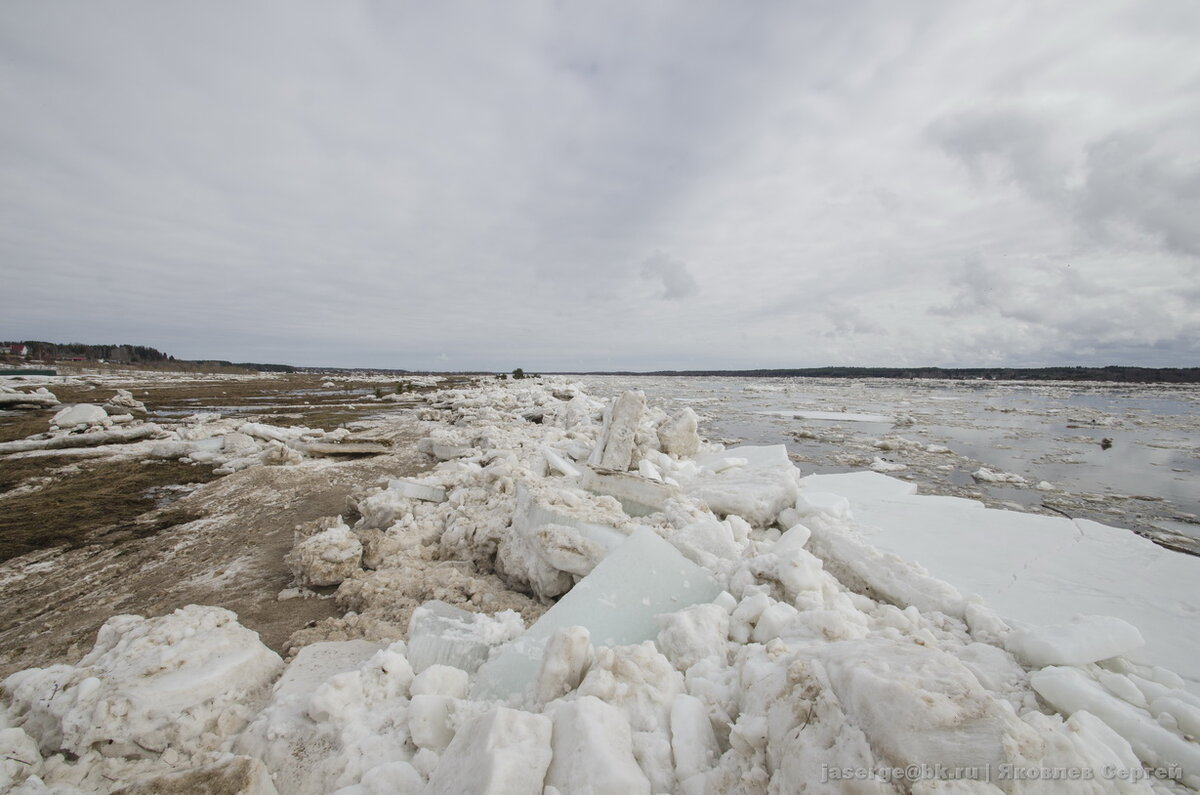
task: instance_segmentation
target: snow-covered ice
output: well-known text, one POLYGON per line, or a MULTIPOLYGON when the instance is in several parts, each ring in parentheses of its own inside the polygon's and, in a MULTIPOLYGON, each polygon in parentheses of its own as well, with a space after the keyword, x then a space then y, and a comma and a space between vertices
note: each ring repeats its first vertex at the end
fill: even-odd
MULTIPOLYGON (((915 485, 873 473, 806 476, 803 491, 834 492, 846 498, 855 523, 845 532, 879 550, 919 564, 929 575, 953 586, 963 595, 979 594, 990 607, 1012 622, 1037 626, 1065 625, 1080 615, 1117 617, 1137 629, 1145 639, 1148 658, 1181 674, 1195 686, 1200 684, 1200 594, 1194 586, 1200 573, 1200 559, 1170 551, 1130 532, 1086 520, 989 509, 977 502, 955 498, 915 495, 915 485)), ((840 521, 827 517, 814 520, 830 525, 840 521)))

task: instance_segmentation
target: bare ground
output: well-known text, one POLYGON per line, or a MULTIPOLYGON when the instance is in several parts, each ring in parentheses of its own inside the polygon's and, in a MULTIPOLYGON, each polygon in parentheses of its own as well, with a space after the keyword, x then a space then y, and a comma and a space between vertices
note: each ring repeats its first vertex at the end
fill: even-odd
POLYGON ((114 614, 162 615, 190 603, 217 605, 237 612, 243 624, 259 632, 265 644, 280 652, 291 633, 316 621, 339 614, 330 598, 277 600, 277 592, 289 586, 292 577, 284 562, 296 525, 347 512, 347 498, 354 489, 373 485, 383 478, 415 474, 428 466, 430 460, 414 450, 415 437, 397 439, 397 453, 364 460, 289 467, 256 467, 208 483, 168 507, 146 513, 133 522, 90 538, 86 545, 37 551, 0 564, 0 677, 28 667, 76 661, 92 646, 98 626, 114 614), (201 517, 179 525, 170 522, 179 516, 201 517))
MULTIPOLYGON (((208 467, 166 462, 54 456, 0 457, 0 677, 28 667, 75 661, 91 648, 99 625, 115 614, 161 615, 190 603, 218 605, 237 612, 242 623, 259 632, 266 644, 282 653, 291 633, 341 613, 330 598, 276 599, 292 580, 283 558, 292 546, 294 527, 329 515, 346 514, 349 493, 385 478, 416 474, 432 462, 415 451, 415 427, 398 421, 361 436, 391 444, 395 452, 366 460, 312 462, 296 467, 256 467, 214 480, 208 467), (163 508, 154 509, 156 497, 164 490, 196 490, 163 508)), ((390 414, 424 402, 432 387, 406 382, 338 381, 335 388, 325 387, 322 375, 302 374, 223 380, 186 377, 143 380, 131 372, 127 387, 148 406, 150 420, 171 420, 189 412, 216 410, 254 421, 332 428, 381 413, 390 414), (400 403, 374 400, 378 391, 406 393, 400 403)), ((0 440, 23 438, 46 430, 57 407, 0 416, 0 440)), ((101 403, 116 393, 114 384, 86 381, 52 387, 64 405, 76 402, 101 403)), ((450 378, 441 387, 472 380, 450 378)))

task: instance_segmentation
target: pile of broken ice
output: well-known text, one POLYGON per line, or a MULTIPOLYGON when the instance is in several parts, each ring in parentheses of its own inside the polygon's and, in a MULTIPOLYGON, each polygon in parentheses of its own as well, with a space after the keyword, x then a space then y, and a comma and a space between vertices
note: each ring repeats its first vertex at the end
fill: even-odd
POLYGON ((215 413, 201 413, 191 416, 187 423, 173 431, 170 436, 154 445, 149 452, 149 457, 212 465, 216 473, 225 474, 260 465, 296 464, 304 459, 305 442, 340 442, 351 434, 345 427, 329 432, 304 426, 281 427, 262 423, 245 422, 236 417, 224 418, 215 413))
MULTIPOLYGON (((137 416, 146 414, 146 407, 127 390, 117 389, 115 394, 102 405, 88 403, 74 404, 62 408, 50 420, 48 431, 22 439, 0 443, 0 455, 87 447, 94 454, 109 453, 122 456, 167 459, 212 466, 218 474, 227 474, 256 466, 296 464, 304 460, 314 443, 340 443, 352 434, 345 428, 329 431, 301 426, 282 427, 223 416, 217 413, 196 413, 171 426, 143 420, 137 416)), ((17 400, 29 400, 28 406, 58 405, 58 399, 44 387, 35 392, 20 392, 4 386, 0 395, 14 405, 17 400)))
MULTIPOLYGON (((301 586, 338 585, 337 600, 353 612, 333 624, 346 640, 310 642, 286 666, 222 609, 191 607, 160 619, 113 618, 80 663, 20 672, 6 680, 7 711, 0 714, 0 786, 26 792, 104 791, 137 780, 151 792, 221 775, 246 792, 319 793, 944 792, 1147 792, 1200 784, 1200 701, 1179 676, 1153 664, 1133 623, 1110 616, 1087 616, 1046 626, 1005 616, 941 578, 871 542, 885 537, 886 510, 868 528, 855 518, 860 506, 914 511, 904 484, 871 472, 824 481, 802 479, 782 446, 726 448, 702 442, 690 408, 672 417, 628 391, 606 407, 568 383, 508 382, 440 393, 423 448, 442 463, 420 481, 395 480, 358 498, 354 527, 332 517, 300 535, 288 560, 301 586)), ((1152 648, 1195 631, 1192 602, 1175 625, 1143 626, 1152 648)), ((1084 579, 1100 547, 1082 547, 1070 564, 1084 579)), ((1145 560, 1173 555, 1127 533, 1145 560)), ((935 497, 919 510, 968 510, 935 497)), ((989 510, 988 522, 1022 515, 989 510)))

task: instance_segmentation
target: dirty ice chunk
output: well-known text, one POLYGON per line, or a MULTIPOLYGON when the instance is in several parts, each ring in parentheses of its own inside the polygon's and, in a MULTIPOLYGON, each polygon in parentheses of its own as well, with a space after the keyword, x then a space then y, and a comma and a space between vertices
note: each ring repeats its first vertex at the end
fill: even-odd
POLYGON ((339 518, 338 523, 332 527, 298 542, 287 556, 286 561, 299 585, 320 586, 338 585, 359 570, 363 551, 362 545, 358 538, 339 518))
POLYGON ((701 441, 697 431, 698 425, 698 416, 692 408, 686 406, 675 417, 662 421, 657 428, 657 435, 663 451, 672 456, 679 458, 687 458, 695 455, 698 450, 701 441))
POLYGON ((1127 622, 1113 616, 1077 616, 1067 623, 1018 630, 1005 639, 1005 647, 1032 667, 1043 667, 1049 665, 1081 665, 1125 654, 1141 648, 1145 642, 1138 629, 1127 622))
POLYGON ((618 509, 606 510, 590 504, 564 499, 552 489, 541 489, 520 481, 516 488, 516 503, 511 532, 499 544, 496 568, 511 582, 527 584, 538 596, 555 597, 569 590, 573 583, 570 574, 585 576, 601 558, 625 540, 625 533, 596 519, 621 521, 624 517, 618 509))
POLYGON ((449 665, 472 674, 486 660, 492 647, 507 642, 522 632, 524 627, 518 614, 512 611, 505 611, 493 617, 466 611, 438 600, 426 602, 414 611, 409 623, 409 639, 407 645, 407 657, 414 670, 419 673, 433 665, 449 665))
POLYGON ((542 453, 549 468, 567 477, 577 477, 581 474, 581 470, 577 466, 562 455, 548 447, 542 447, 542 453))
MULTIPOLYGON (((427 452, 439 460, 446 461, 470 456, 476 449, 471 445, 464 443, 456 443, 444 437, 430 439, 427 452)), ((424 445, 418 446, 423 449, 424 445)))
POLYGON ((782 510, 794 505, 799 494, 799 473, 789 459, 786 447, 781 445, 759 447, 747 446, 730 449, 722 453, 697 456, 695 460, 701 467, 698 474, 685 480, 682 474, 678 476, 685 492, 707 503, 711 510, 719 514, 736 514, 754 525, 762 527, 771 524, 782 510), (726 460, 732 458, 745 459, 745 465, 725 468, 726 460))
POLYGON ((651 785, 635 759, 632 747, 632 732, 628 721, 621 710, 593 696, 586 696, 579 699, 558 704, 553 710, 552 761, 546 774, 546 785, 557 788, 562 793, 590 792, 594 795, 621 795, 651 792, 651 785))
POLYGON ((260 760, 245 756, 226 756, 198 767, 168 772, 137 780, 120 788, 121 795, 163 795, 167 793, 235 793, 239 795, 279 795, 268 770, 260 760))
POLYGON ((580 484, 584 489, 593 493, 615 497, 620 502, 625 513, 632 517, 642 517, 662 510, 667 500, 679 496, 679 491, 676 487, 641 476, 630 473, 605 471, 587 467, 581 474, 580 484))
POLYGON ((457 732, 430 778, 426 792, 431 795, 469 793, 500 795, 541 795, 546 772, 551 760, 552 721, 545 716, 504 708, 497 708, 470 721, 457 732))
POLYGON ((67 751, 81 756, 96 747, 108 754, 133 756, 164 751, 168 746, 185 753, 212 750, 227 736, 235 733, 256 710, 256 700, 283 668, 282 659, 259 640, 258 634, 240 625, 235 614, 222 608, 189 605, 165 616, 149 619, 129 614, 112 617, 98 631, 95 647, 74 666, 62 665, 24 670, 9 677, 2 683, 11 701, 10 713, 24 716, 23 729, 38 740, 43 752, 67 751))
POLYGON ((104 404, 104 408, 114 414, 126 413, 134 410, 145 413, 147 410, 144 403, 136 399, 130 391, 123 389, 117 389, 115 395, 104 404))
POLYGON ((445 502, 446 494, 444 489, 404 479, 389 479, 388 484, 388 489, 397 493, 403 497, 432 502, 445 502))
POLYGON ((1178 779, 1192 788, 1200 788, 1200 745, 1192 743, 1161 725, 1147 713, 1110 694, 1079 670, 1066 667, 1048 667, 1031 674, 1030 684, 1042 699, 1067 716, 1082 711, 1096 716, 1126 740, 1140 759, 1149 766, 1180 770, 1182 774, 1178 779))
POLYGON ((907 465, 897 462, 890 461, 879 457, 875 457, 870 465, 872 471, 884 473, 900 471, 907 469, 907 465))
POLYGON ((604 421, 595 447, 589 461, 591 465, 613 470, 624 471, 631 467, 636 440, 636 435, 645 406, 645 397, 641 391, 625 391, 604 411, 604 421))
POLYGON ((705 570, 689 561, 669 543, 647 528, 638 528, 511 645, 501 650, 479 669, 474 694, 476 698, 506 698, 523 695, 535 677, 546 642, 560 628, 579 625, 588 629, 593 645, 606 646, 633 644, 656 638, 658 631, 656 615, 675 612, 693 604, 710 602, 723 590, 705 570))

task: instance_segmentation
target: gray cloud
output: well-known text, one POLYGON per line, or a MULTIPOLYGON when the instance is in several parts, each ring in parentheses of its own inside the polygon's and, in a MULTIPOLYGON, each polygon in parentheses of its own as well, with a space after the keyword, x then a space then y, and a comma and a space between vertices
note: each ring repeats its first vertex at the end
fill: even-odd
POLYGON ((966 165, 976 183, 983 186, 992 175, 1012 180, 1037 198, 1049 201, 1064 201, 1067 189, 1066 181, 1069 164, 1052 149, 1053 128, 1050 122, 1031 113, 999 107, 989 107, 958 113, 938 120, 930 127, 930 134, 935 142, 966 165))
POLYGON ((658 293, 658 297, 669 300, 678 300, 695 295, 699 290, 699 285, 688 269, 687 265, 681 261, 672 258, 661 252, 657 252, 642 263, 640 276, 648 281, 661 284, 661 292, 658 293))
MULTIPOLYGON (((1200 232, 1193 220, 1200 211, 1200 164, 1195 161, 1191 142, 1185 138, 1172 145, 1170 133, 1160 128, 1111 134, 1082 144, 1078 153, 1069 150, 1056 132, 1053 120, 1028 112, 994 108, 982 111, 971 111, 940 119, 929 128, 930 137, 948 153, 962 161, 978 186, 995 179, 1010 180, 1031 196, 1071 216, 1097 242, 1110 243, 1122 234, 1147 235, 1152 242, 1184 256, 1200 256, 1200 232), (1071 156, 1075 155, 1079 165, 1074 170, 1071 156)), ((1199 119, 1190 119, 1186 129, 1194 131, 1199 119)))
MULTIPOLYGON (((1130 227, 1151 237, 1173 252, 1192 257, 1200 257, 1200 228, 1196 220, 1200 215, 1200 164, 1191 145, 1182 153, 1166 153, 1154 150, 1154 141, 1146 137, 1112 136, 1090 146, 1087 151, 1086 179, 1076 198, 1076 210, 1082 223, 1100 237, 1111 240, 1113 228, 1130 227)), ((1194 133, 1198 128, 1194 125, 1190 129, 1194 133)))
POLYGON ((1198 179, 1192 141, 1200 114, 1197 10, 1185 0, 1083 4, 1055 19, 1038 3, 771 4, 680 2, 563 4, 247 3, 232 11, 209 3, 7 4, 0 11, 0 258, 5 288, 0 337, 143 343, 181 355, 317 364, 510 369, 908 363, 1059 362, 1111 354, 1131 363, 1195 364, 1198 179))

